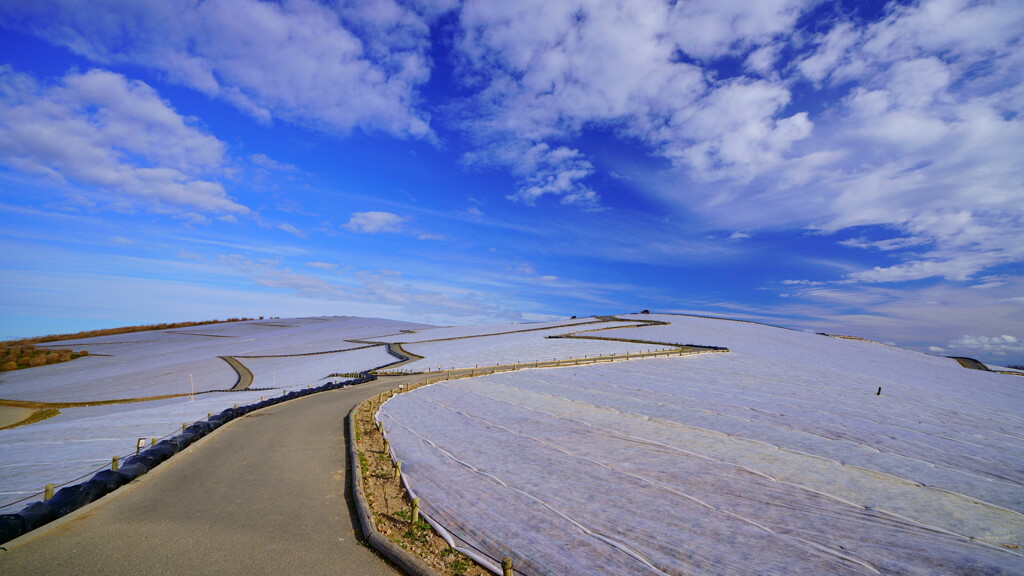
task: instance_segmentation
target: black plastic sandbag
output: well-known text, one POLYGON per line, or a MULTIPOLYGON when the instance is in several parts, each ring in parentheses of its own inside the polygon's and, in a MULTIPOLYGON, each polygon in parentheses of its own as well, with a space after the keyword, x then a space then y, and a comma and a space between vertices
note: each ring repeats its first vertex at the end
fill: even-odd
POLYGON ((52 508, 46 502, 38 501, 27 506, 17 513, 22 517, 26 524, 26 532, 33 530, 59 517, 52 508))
POLYGON ((147 450, 137 455, 131 456, 127 458, 123 461, 122 468, 134 465, 142 465, 147 471, 157 465, 160 461, 153 454, 149 454, 147 450))
POLYGON ((187 432, 185 433, 181 433, 163 441, 170 445, 176 447, 176 452, 182 451, 197 439, 195 435, 187 432))
POLYGON ((166 451, 166 455, 165 460, 176 454, 180 451, 179 445, 170 441, 170 439, 164 439, 159 442, 155 447, 166 451))
POLYGON ((162 441, 142 452, 141 455, 151 458, 154 466, 166 460, 171 456, 176 453, 176 449, 168 445, 162 441))
POLYGON ((212 429, 211 425, 206 422, 197 422, 185 428, 185 433, 189 433, 195 435, 197 439, 202 437, 209 433, 212 429))
POLYGON ((27 532, 27 525, 23 517, 18 514, 4 514, 0 516, 0 545, 20 536, 27 532))
POLYGON ((105 483, 91 480, 81 484, 65 487, 57 491, 55 495, 45 503, 60 517, 84 506, 106 494, 105 483))
POLYGON ((125 477, 129 482, 148 472, 151 468, 140 462, 133 463, 124 465, 119 468, 118 472, 125 476, 125 477))
POLYGON ((91 481, 96 481, 104 484, 106 492, 111 492, 119 488, 128 482, 129 478, 124 474, 119 471, 115 471, 107 469, 99 472, 92 477, 91 481))

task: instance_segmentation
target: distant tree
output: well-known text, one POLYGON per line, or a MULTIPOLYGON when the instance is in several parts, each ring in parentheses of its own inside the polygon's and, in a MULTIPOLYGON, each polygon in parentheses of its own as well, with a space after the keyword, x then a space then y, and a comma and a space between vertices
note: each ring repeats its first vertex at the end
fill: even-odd
POLYGON ((30 361, 32 357, 26 356, 21 356, 17 361, 18 366, 24 367, 29 366, 30 361))
POLYGON ((37 356, 33 356, 29 361, 29 366, 36 367, 44 365, 46 362, 46 357, 43 355, 39 355, 37 356))
POLYGON ((90 355, 88 354, 90 353, 86 350, 82 350, 79 352, 79 356, 83 356, 82 357, 90 355))
POLYGON ((6 361, 0 368, 0 370, 5 371, 11 371, 16 370, 18 366, 16 362, 12 361, 6 361))
POLYGON ((1011 364, 1007 367, 1014 369, 1020 370, 1024 370, 1024 365, 1011 364))

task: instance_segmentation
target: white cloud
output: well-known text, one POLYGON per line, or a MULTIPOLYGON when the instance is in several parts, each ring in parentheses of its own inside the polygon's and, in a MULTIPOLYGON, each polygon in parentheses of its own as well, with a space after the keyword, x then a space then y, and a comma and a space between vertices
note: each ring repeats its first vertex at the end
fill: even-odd
MULTIPOLYGON (((795 72, 842 97, 820 100, 826 111, 790 127, 792 138, 764 139, 761 147, 753 146, 757 139, 740 139, 740 146, 728 146, 731 133, 742 133, 745 120, 732 114, 709 114, 711 121, 725 123, 721 116, 737 117, 732 128, 711 127, 703 137, 675 151, 691 165, 691 170, 665 174, 666 181, 651 191, 705 217, 714 228, 751 229, 772 226, 807 227, 828 233, 861 226, 883 227, 898 237, 886 240, 843 240, 842 245, 890 252, 896 262, 850 274, 850 280, 869 282, 905 281, 936 277, 954 281, 967 280, 995 266, 1024 260, 1024 166, 1017 157, 1024 146, 1024 53, 1012 48, 1024 41, 1024 6, 1013 2, 927 1, 894 9, 878 23, 839 22, 815 38, 811 54, 797 61, 795 72), (680 185, 679 181, 705 180, 714 176, 716 186, 680 185)), ((770 81, 748 108, 754 112, 749 123, 763 134, 783 121, 770 114, 772 105, 790 107, 788 87, 770 81)), ((709 94, 704 105, 709 107, 719 95, 709 94)))
POLYGON ((806 112, 799 112, 787 117, 778 117, 790 100, 789 90, 779 83, 765 80, 733 80, 721 84, 707 96, 690 107, 677 111, 662 134, 665 155, 690 167, 703 178, 717 179, 724 176, 747 182, 765 170, 780 163, 794 142, 809 137, 814 127, 806 112))
POLYGON ((515 267, 513 271, 528 275, 535 275, 538 273, 532 263, 525 262, 527 263, 522 263, 515 267))
POLYGON ((748 70, 759 74, 763 76, 774 76, 774 66, 779 56, 780 45, 767 45, 753 51, 747 56, 744 65, 748 70))
POLYGON ((404 223, 411 218, 397 215, 389 212, 378 211, 354 212, 350 219, 343 227, 350 231, 361 233, 396 233, 402 231, 404 223))
POLYGON ((902 237, 882 240, 872 241, 862 237, 840 241, 839 244, 845 246, 854 248, 873 249, 881 251, 886 251, 899 250, 928 243, 928 239, 909 237, 902 237))
POLYGON ((281 230, 289 233, 299 238, 304 238, 308 235, 304 231, 298 228, 293 225, 286 223, 282 223, 276 227, 281 230))
POLYGON ((756 2, 741 0, 692 0, 676 3, 671 13, 669 27, 674 39, 682 50, 696 58, 713 58, 736 52, 740 52, 747 48, 768 42, 777 34, 789 31, 794 25, 797 18, 808 5, 804 0, 763 0, 756 2))
POLYGON ((401 273, 387 270, 359 271, 346 275, 343 282, 332 282, 319 277, 294 271, 276 261, 270 260, 255 261, 236 254, 220 255, 219 261, 222 265, 243 274, 259 285, 291 292, 312 300, 358 302, 396 308, 411 316, 422 317, 433 315, 467 321, 490 319, 518 320, 519 313, 509 311, 496 304, 494 294, 463 289, 453 289, 431 285, 421 286, 404 279, 401 273))
POLYGON ((964 335, 950 342, 947 348, 957 351, 983 354, 993 356, 1002 356, 1020 354, 1024 353, 1024 339, 1018 338, 1011 335, 989 336, 964 335))
MULTIPOLYGON (((818 332, 854 335, 880 341, 896 341, 902 346, 925 350, 932 346, 941 347, 948 354, 972 355, 971 351, 962 347, 957 351, 950 342, 958 340, 965 334, 1015 335, 1020 340, 1020 319, 1024 300, 1018 296, 1024 292, 1024 278, 1006 276, 1004 285, 978 290, 955 283, 934 283, 912 286, 897 286, 874 283, 812 283, 804 287, 794 283, 778 289, 789 294, 789 298, 772 304, 764 303, 758 309, 764 319, 818 332)), ((1016 357, 1002 360, 1024 363, 1024 354, 1018 353, 1016 357)), ((974 349, 973 355, 984 361, 988 353, 974 349)))
POLYGON ((816 82, 821 82, 831 75, 841 62, 849 65, 845 60, 848 50, 861 38, 861 32, 848 22, 840 22, 827 33, 816 38, 817 50, 810 55, 802 59, 797 65, 800 71, 808 78, 816 82))
POLYGON ((327 5, 309 0, 288 0, 278 3, 253 0, 207 0, 203 2, 138 2, 130 0, 103 0, 87 3, 42 0, 30 3, 8 3, 0 9, 0 19, 20 25, 53 42, 100 63, 124 63, 154 68, 167 74, 171 80, 229 102, 264 122, 276 117, 343 134, 357 128, 384 132, 402 137, 431 137, 426 115, 415 109, 415 90, 429 79, 430 65, 427 57, 429 30, 423 19, 394 1, 327 5))
POLYGON ((313 268, 330 271, 335 269, 339 266, 335 263, 319 262, 307 262, 306 265, 313 268))
POLYGON ((251 163, 259 167, 269 170, 285 172, 293 172, 298 170, 298 168, 292 164, 282 163, 274 160, 265 154, 259 153, 248 156, 251 163))
POLYGON ((844 245, 892 253, 894 263, 852 273, 848 279, 867 282, 904 281, 934 277, 964 281, 994 266, 1024 259, 1024 166, 1017 157, 1024 144, 1024 52, 1018 50, 1024 28, 1024 6, 1014 1, 929 0, 891 8, 876 22, 839 18, 820 34, 796 28, 800 15, 816 5, 808 2, 631 2, 557 0, 546 2, 465 2, 460 21, 464 34, 457 45, 458 69, 477 96, 460 112, 478 146, 466 161, 509 166, 522 182, 509 198, 531 204, 553 197, 596 207, 601 192, 590 182, 601 167, 573 139, 592 128, 637 141, 674 164, 646 191, 703 218, 708 229, 756 230, 767 227, 811 228, 828 234, 858 226, 886 227, 898 236, 889 240, 847 240, 844 245), (738 58, 748 73, 722 78, 715 58, 738 58))
POLYGON ((598 207, 600 198, 595 192, 580 182, 594 171, 590 162, 584 159, 579 151, 565 147, 551 149, 546 143, 538 143, 516 159, 515 171, 523 175, 525 185, 507 198, 532 205, 544 195, 551 194, 560 196, 563 204, 576 204, 590 208, 598 207))
POLYGON ((869 282, 897 282, 924 279, 938 276, 954 280, 965 280, 974 269, 967 271, 950 266, 950 262, 943 262, 932 260, 917 260, 912 262, 886 267, 876 267, 872 269, 851 274, 850 277, 860 281, 869 282))
MULTIPOLYGON (((801 9, 799 2, 682 2, 673 5, 656 0, 624 3, 607 0, 503 3, 467 2, 460 18, 465 34, 457 49, 463 71, 481 90, 461 115, 470 119, 465 125, 479 142, 479 151, 467 155, 469 162, 487 162, 510 166, 525 182, 510 198, 532 204, 547 195, 562 196, 562 202, 596 207, 600 194, 585 182, 595 171, 593 163, 576 148, 561 143, 587 128, 612 130, 646 145, 649 149, 709 180, 733 174, 749 179, 781 162, 795 142, 808 137, 814 126, 805 112, 783 113, 791 98, 787 85, 777 80, 735 78, 716 82, 713 73, 679 59, 680 50, 700 58, 757 50, 794 24, 801 9)), ((759 53, 751 62, 763 68, 774 58, 775 46, 759 53)))
POLYGON ((172 210, 193 219, 204 220, 204 216, 196 212, 225 215, 249 213, 249 209, 231 199, 220 183, 208 178, 219 174, 223 170, 225 146, 221 141, 193 126, 192 120, 181 116, 149 86, 114 73, 100 70, 69 74, 55 83, 42 85, 30 76, 13 72, 9 67, 0 67, 0 162, 20 171, 71 181, 120 195, 112 204, 127 207, 138 203, 160 211, 172 210))

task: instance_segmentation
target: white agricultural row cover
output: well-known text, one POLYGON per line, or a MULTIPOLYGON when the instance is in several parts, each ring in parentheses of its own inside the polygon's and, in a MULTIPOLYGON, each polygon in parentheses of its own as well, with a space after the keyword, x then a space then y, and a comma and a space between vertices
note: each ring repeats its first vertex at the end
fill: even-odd
MULTIPOLYGON (((197 394, 192 401, 188 397, 133 403, 62 409, 57 417, 29 425, 0 431, 0 512, 16 511, 25 504, 11 504, 41 491, 45 483, 61 484, 110 463, 111 457, 132 453, 137 438, 163 437, 180 431, 182 423, 199 420, 237 404, 243 405, 293 389, 324 384, 331 373, 352 373, 370 369, 398 360, 387 353, 386 347, 347 343, 343 340, 394 333, 403 328, 416 328, 420 325, 366 318, 274 320, 294 328, 290 329, 242 323, 194 327, 232 337, 218 338, 151 332, 120 335, 140 347, 141 354, 130 344, 109 345, 119 355, 110 357, 91 356, 66 363, 3 374, 0 398, 60 402, 138 397, 190 392, 189 373, 193 373, 197 392, 213 388, 227 388, 235 383, 237 375, 218 355, 287 350, 290 354, 350 347, 365 347, 348 351, 314 355, 240 359, 254 374, 253 388, 273 388, 269 390, 197 394), (240 343, 232 339, 245 336, 240 343)), ((76 344, 75 348, 99 349, 87 340, 76 344)))
POLYGON ((556 369, 528 370, 436 384, 394 397, 378 413, 411 491, 422 499, 423 511, 470 551, 496 559, 509 554, 522 574, 1024 574, 1024 388, 1020 377, 963 369, 954 361, 866 342, 845 340, 746 323, 689 317, 644 316, 673 324, 606 332, 602 335, 729 347, 730 353, 652 359, 556 369))
MULTIPOLYGON (((433 328, 432 326, 375 318, 347 317, 308 317, 209 324, 191 327, 120 334, 79 340, 57 341, 46 345, 51 347, 96 348, 97 352, 109 352, 98 346, 113 346, 116 353, 118 343, 155 343, 161 352, 174 347, 193 349, 218 350, 220 355, 248 354, 253 355, 278 355, 336 350, 357 345, 345 341, 351 339, 374 339, 379 337, 402 334, 401 330, 416 330, 433 328)), ((141 349, 133 345, 130 350, 141 349)))
POLYGON ((62 409, 58 416, 35 424, 0 431, 0 513, 18 512, 26 503, 10 504, 36 494, 29 502, 40 499, 38 494, 47 483, 62 484, 110 464, 112 457, 133 454, 137 438, 160 438, 181 431, 181 425, 205 418, 208 413, 217 413, 236 404, 242 405, 260 401, 261 396, 280 395, 280 391, 217 393, 198 395, 191 402, 188 397, 137 403, 62 409))
POLYGON ((146 397, 190 392, 194 382, 196 392, 230 389, 238 379, 237 374, 220 356, 289 355, 358 348, 366 345, 346 341, 399 333, 400 329, 418 329, 424 325, 370 318, 335 317, 331 318, 307 318, 215 324, 179 329, 142 332, 55 343, 53 347, 64 346, 89 350, 93 355, 65 363, 6 373, 0 376, 0 398, 49 402, 69 402, 146 397))
POLYGON ((600 327, 596 318, 592 317, 564 319, 546 322, 491 324, 456 326, 429 327, 421 328, 409 333, 402 333, 393 337, 369 338, 371 340, 386 342, 420 342, 424 341, 454 338, 465 338, 475 336, 483 336, 528 330, 556 329, 560 327, 571 327, 564 330, 559 330, 558 333, 563 333, 600 327), (585 324, 594 324, 591 326, 585 324))
POLYGON ((338 380, 327 376, 337 373, 353 373, 376 368, 399 360, 387 352, 386 346, 381 345, 334 353, 299 356, 257 358, 237 358, 254 374, 253 388, 281 387, 285 388, 315 386, 329 380, 338 380))
POLYGON ((404 344, 404 349, 425 358, 405 365, 403 369, 414 370, 468 368, 477 365, 481 367, 568 359, 589 356, 621 354, 665 350, 671 347, 629 342, 568 338, 547 338, 547 336, 580 332, 580 336, 592 336, 631 339, 637 339, 630 328, 612 331, 604 330, 593 332, 587 331, 627 324, 620 322, 603 322, 589 325, 523 332, 502 333, 492 336, 441 341, 404 344))

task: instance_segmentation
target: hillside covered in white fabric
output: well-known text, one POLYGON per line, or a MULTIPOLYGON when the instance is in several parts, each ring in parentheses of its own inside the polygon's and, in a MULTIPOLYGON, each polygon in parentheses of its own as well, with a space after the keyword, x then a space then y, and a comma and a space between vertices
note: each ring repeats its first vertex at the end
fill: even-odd
POLYGON ((94 354, 71 362, 6 373, 0 379, 0 399, 53 403, 86 402, 150 398, 166 394, 178 397, 94 406, 61 407, 58 416, 25 426, 0 431, 0 512, 17 511, 17 502, 39 492, 46 483, 61 484, 110 463, 111 456, 131 454, 138 438, 162 437, 180 430, 182 426, 237 404, 243 405, 290 390, 322 384, 330 374, 366 371, 398 360, 381 347, 354 341, 428 327, 424 325, 373 318, 341 317, 315 317, 213 324, 179 329, 149 331, 54 343, 54 347, 86 348, 94 354), (250 391, 227 392, 240 377, 221 356, 233 356, 253 373, 250 391), (193 381, 197 395, 190 398, 193 381))
POLYGON ((601 336, 729 347, 730 353, 647 359, 555 369, 528 370, 439 383, 394 397, 378 413, 409 486, 432 521, 447 530, 455 543, 475 556, 497 560, 508 554, 524 574, 1024 574, 1024 378, 966 369, 954 361, 864 341, 835 338, 736 321, 672 315, 641 315, 671 324, 603 331, 601 336))
POLYGON ((471 367, 475 363, 492 364, 510 357, 526 363, 576 355, 636 351, 642 346, 629 343, 544 338, 577 330, 628 324, 585 318, 538 323, 440 327, 374 318, 348 317, 313 317, 232 322, 56 342, 51 346, 90 350, 91 355, 71 362, 5 373, 0 378, 0 400, 27 401, 60 407, 60 413, 52 418, 0 432, 0 513, 15 510, 21 501, 40 492, 46 483, 63 483, 110 463, 111 456, 131 453, 138 438, 162 437, 180 430, 182 423, 195 421, 237 404, 246 404, 287 391, 322 384, 334 374, 349 374, 378 368, 399 361, 383 343, 411 342, 431 357, 406 366, 411 370, 424 370, 441 360, 457 367, 471 367), (224 358, 231 357, 251 373, 252 381, 247 390, 228 391, 243 379, 224 358), (67 403, 112 402, 132 402, 90 406, 62 406, 67 403))

